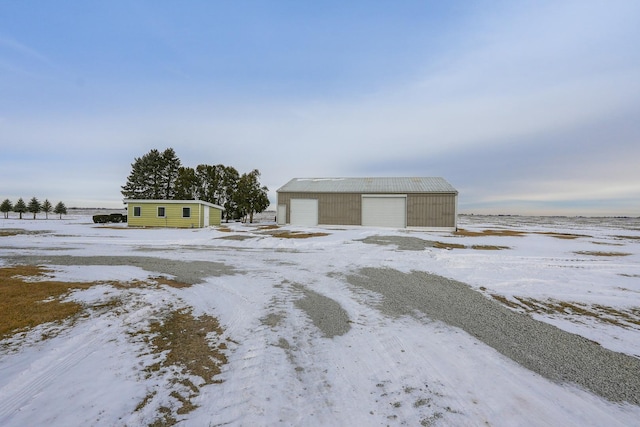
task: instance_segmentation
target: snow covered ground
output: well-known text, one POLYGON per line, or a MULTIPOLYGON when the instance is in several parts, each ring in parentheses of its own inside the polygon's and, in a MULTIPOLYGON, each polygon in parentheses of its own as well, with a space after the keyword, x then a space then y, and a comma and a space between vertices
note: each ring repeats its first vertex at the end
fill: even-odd
POLYGON ((228 229, 130 229, 125 226, 96 226, 87 214, 78 214, 56 219, 1 219, 0 230, 21 229, 20 234, 0 236, 0 267, 22 260, 36 260, 53 268, 55 280, 96 282, 90 289, 73 291, 67 298, 94 308, 69 324, 45 325, 0 342, 0 425, 101 426, 133 426, 153 424, 165 412, 184 426, 249 425, 486 425, 497 426, 530 425, 640 425, 640 406, 623 402, 611 402, 573 384, 554 382, 525 368, 464 331, 428 317, 426 313, 391 314, 381 308, 382 295, 356 285, 349 277, 366 268, 429 272, 465 283, 488 298, 614 350, 640 359, 640 219, 461 216, 459 227, 477 234, 347 227, 266 229, 263 224, 230 224, 228 229), (149 322, 180 308, 190 308, 195 316, 208 315, 218 319, 224 332, 214 339, 225 343, 226 361, 216 383, 204 384, 197 378, 188 378, 198 389, 190 395, 195 409, 180 412, 180 397, 189 386, 177 368, 151 372, 148 368, 166 355, 150 352, 141 332, 149 331, 149 322), (167 286, 119 286, 115 284, 150 280, 159 275, 194 284, 183 288, 167 286), (283 238, 273 234, 284 231, 326 233, 310 238, 283 238), (120 301, 113 309, 97 309, 101 302, 120 301))

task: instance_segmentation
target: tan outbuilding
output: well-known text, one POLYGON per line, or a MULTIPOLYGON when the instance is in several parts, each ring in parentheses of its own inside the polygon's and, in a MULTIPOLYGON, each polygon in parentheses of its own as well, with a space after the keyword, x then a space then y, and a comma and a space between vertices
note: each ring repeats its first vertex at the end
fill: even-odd
POLYGON ((457 207, 458 191, 444 179, 439 177, 376 177, 372 178, 295 178, 277 190, 277 222, 282 225, 286 224, 306 226, 327 225, 356 225, 378 227, 435 229, 440 230, 455 230, 457 226, 457 207))

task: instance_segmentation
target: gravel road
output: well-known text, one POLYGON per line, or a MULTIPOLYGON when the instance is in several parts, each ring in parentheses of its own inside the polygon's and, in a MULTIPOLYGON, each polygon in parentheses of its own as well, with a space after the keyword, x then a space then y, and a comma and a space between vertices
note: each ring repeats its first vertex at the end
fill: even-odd
POLYGON ((465 331, 521 365, 553 381, 574 383, 611 401, 624 402, 640 405, 640 359, 605 349, 596 343, 508 309, 484 296, 463 283, 425 272, 404 273, 393 269, 375 268, 365 268, 346 278, 350 284, 378 293, 384 297, 378 308, 389 316, 412 315, 417 310, 432 319, 441 321, 465 331))

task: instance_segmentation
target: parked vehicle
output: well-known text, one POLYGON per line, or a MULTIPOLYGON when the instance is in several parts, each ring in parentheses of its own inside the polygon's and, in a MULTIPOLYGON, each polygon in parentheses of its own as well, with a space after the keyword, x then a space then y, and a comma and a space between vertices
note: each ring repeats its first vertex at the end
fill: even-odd
POLYGON ((112 213, 110 214, 105 214, 95 215, 92 217, 94 223, 116 223, 127 222, 127 216, 119 213, 112 213))

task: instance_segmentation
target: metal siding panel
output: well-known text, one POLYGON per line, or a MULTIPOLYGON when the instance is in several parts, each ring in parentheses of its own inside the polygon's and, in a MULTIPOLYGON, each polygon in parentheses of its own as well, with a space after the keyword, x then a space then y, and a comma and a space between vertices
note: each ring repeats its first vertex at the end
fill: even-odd
POLYGON ((319 202, 319 224, 328 225, 359 225, 361 222, 361 198, 359 194, 340 193, 317 194, 319 202))
POLYGON ((453 194, 423 194, 415 195, 408 195, 407 220, 408 227, 455 227, 456 223, 456 196, 453 194))

